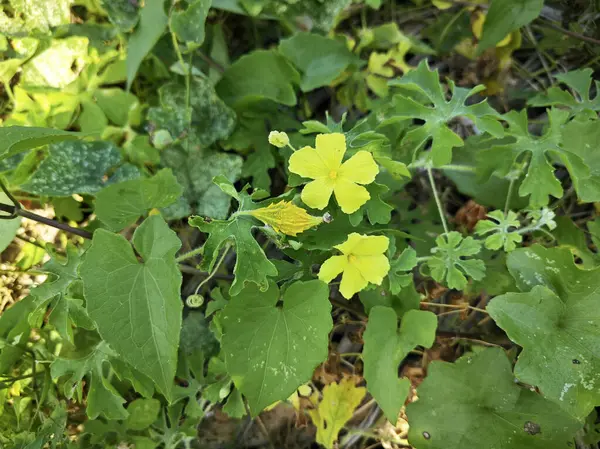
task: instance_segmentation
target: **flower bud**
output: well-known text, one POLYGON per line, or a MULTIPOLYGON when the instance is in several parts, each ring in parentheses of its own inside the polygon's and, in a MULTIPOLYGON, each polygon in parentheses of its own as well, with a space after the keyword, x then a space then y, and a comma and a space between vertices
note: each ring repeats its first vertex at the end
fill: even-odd
POLYGON ((289 138, 287 134, 288 133, 277 131, 271 131, 268 137, 268 139, 269 143, 279 148, 283 148, 289 144, 289 138))

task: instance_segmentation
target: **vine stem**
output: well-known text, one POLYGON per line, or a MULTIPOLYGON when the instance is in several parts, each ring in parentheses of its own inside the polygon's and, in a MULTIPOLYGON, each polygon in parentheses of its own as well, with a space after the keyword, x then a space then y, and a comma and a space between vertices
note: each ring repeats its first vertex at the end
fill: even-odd
POLYGON ((425 302, 421 302, 420 304, 428 306, 457 309, 468 309, 476 311, 487 314, 489 313, 484 309, 483 309, 473 306, 467 304, 463 305, 448 304, 438 303, 425 302))
POLYGON ((0 211, 2 211, 11 214, 15 214, 21 217, 36 221, 55 228, 81 237, 87 239, 92 239, 92 233, 83 229, 75 228, 63 223, 61 223, 55 220, 47 218, 14 206, 3 204, 0 203, 0 211))
POLYGON ((177 257, 176 256, 175 262, 179 263, 186 260, 196 256, 202 253, 203 249, 203 246, 199 246, 201 247, 196 248, 177 257))
POLYGON ((426 169, 431 186, 434 197, 442 223, 444 230, 445 234, 449 233, 448 227, 443 209, 436 187, 431 167, 429 164, 426 169))
POLYGON ((231 244, 228 244, 225 248, 221 256, 215 265, 211 273, 203 280, 200 283, 196 288, 194 293, 198 295, 198 292, 201 288, 203 286, 213 278, 219 269, 225 258, 229 252, 231 248, 231 244))
POLYGON ((510 202, 515 181, 515 177, 511 177, 509 184, 507 196, 505 203, 504 212, 505 219, 508 215, 510 204, 510 202))

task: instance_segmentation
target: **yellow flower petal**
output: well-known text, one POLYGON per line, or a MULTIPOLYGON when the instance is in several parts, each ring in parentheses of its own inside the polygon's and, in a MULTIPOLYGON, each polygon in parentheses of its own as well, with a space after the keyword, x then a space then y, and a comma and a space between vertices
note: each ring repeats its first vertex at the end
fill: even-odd
POLYGON ((368 285, 368 281, 364 278, 358 268, 352 264, 349 263, 345 269, 342 278, 340 286, 340 293, 347 299, 351 299, 354 294, 364 289, 368 285))
POLYGON ((379 171, 379 169, 370 152, 364 151, 359 151, 348 160, 341 165, 338 173, 338 177, 359 184, 369 184, 373 182, 379 171))
POLYGON ((366 188, 343 178, 336 180, 334 190, 336 199, 342 210, 345 214, 351 214, 356 211, 370 199, 370 195, 366 188))
POLYGON ((382 254, 372 256, 356 256, 352 258, 350 264, 354 265, 360 272, 363 277, 370 283, 381 285, 383 278, 389 273, 390 266, 388 258, 382 254))
POLYGON ((290 202, 281 201, 277 204, 273 203, 266 207, 253 210, 247 213, 270 225, 276 232, 280 232, 284 234, 294 236, 320 224, 323 222, 322 217, 316 217, 308 214, 305 209, 299 207, 290 202))
POLYGON ((314 148, 307 146, 295 152, 291 156, 289 160, 288 168, 290 172, 294 173, 306 178, 314 179, 328 176, 331 170, 325 163, 314 148))
POLYGON ((348 238, 344 243, 335 246, 335 248, 339 250, 344 254, 348 255, 352 254, 358 256, 373 256, 383 254, 387 249, 389 245, 389 239, 384 236, 369 236, 356 233, 351 233, 348 238))
POLYGON ((338 171, 344 155, 346 151, 346 142, 344 134, 338 133, 331 133, 329 134, 320 134, 316 136, 316 149, 324 164, 331 170, 338 171))
POLYGON ((301 194, 301 198, 304 203, 311 208, 320 209, 324 209, 328 204, 333 191, 334 185, 332 181, 327 178, 319 178, 305 185, 301 194))
POLYGON ((326 260, 321 266, 318 275, 319 279, 327 283, 331 282, 334 278, 345 270, 348 264, 348 260, 347 256, 343 255, 341 256, 334 256, 326 260))

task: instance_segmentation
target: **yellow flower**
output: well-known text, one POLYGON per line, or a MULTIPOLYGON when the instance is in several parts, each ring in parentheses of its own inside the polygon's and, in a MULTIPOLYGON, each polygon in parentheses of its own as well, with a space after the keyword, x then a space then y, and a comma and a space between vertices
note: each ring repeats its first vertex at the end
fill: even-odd
POLYGON ((272 227, 276 232, 280 232, 284 234, 294 236, 322 223, 323 218, 310 215, 303 209, 290 202, 282 201, 276 204, 274 203, 266 207, 247 212, 248 215, 251 215, 272 227))
POLYGON ((370 196, 366 188, 359 184, 367 185, 373 182, 379 170, 371 154, 366 151, 359 151, 347 161, 342 163, 346 148, 345 136, 340 133, 316 135, 316 149, 307 146, 297 151, 289 158, 289 171, 303 177, 313 179, 304 188, 301 195, 302 201, 311 208, 323 209, 328 205, 331 195, 335 192, 335 197, 343 212, 347 214, 353 213, 369 200, 370 196))
POLYGON ((283 148, 290 144, 289 143, 289 138, 287 134, 288 133, 277 131, 271 131, 269 134, 268 139, 269 143, 279 148, 283 148))
POLYGON ((368 236, 355 233, 351 233, 346 241, 334 247, 343 253, 342 255, 334 256, 325 261, 319 270, 319 279, 328 283, 335 278, 338 274, 343 273, 340 288, 340 292, 346 299, 350 299, 354 294, 362 290, 370 283, 380 285, 390 269, 389 261, 384 254, 389 244, 389 239, 384 236, 368 236))

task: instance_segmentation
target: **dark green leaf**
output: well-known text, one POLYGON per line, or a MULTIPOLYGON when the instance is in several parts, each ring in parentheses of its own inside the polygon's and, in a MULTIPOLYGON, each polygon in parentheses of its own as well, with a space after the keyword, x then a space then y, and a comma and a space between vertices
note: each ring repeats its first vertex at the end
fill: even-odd
POLYGON ((54 129, 33 127, 15 126, 6 127, 0 128, 0 160, 7 158, 18 153, 42 146, 67 140, 75 140, 81 138, 82 134, 75 133, 54 129))
POLYGON ((134 430, 143 430, 147 428, 157 419, 161 405, 157 399, 150 399, 138 398, 129 404, 127 408, 128 415, 126 422, 128 428, 134 430))
POLYGON ((205 23, 209 10, 211 6, 212 0, 187 0, 185 10, 171 12, 170 23, 171 30, 182 40, 200 45, 204 42, 205 34, 205 23))

